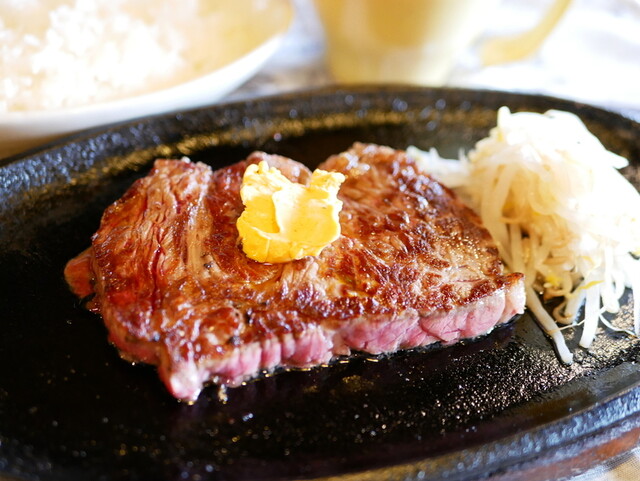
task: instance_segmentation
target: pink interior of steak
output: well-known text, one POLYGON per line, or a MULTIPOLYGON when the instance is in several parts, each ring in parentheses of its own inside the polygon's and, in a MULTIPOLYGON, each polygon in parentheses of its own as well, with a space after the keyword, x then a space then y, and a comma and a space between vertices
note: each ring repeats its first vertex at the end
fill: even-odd
POLYGON ((171 392, 180 399, 194 400, 207 380, 234 386, 263 370, 281 366, 311 366, 356 349, 377 353, 482 335, 525 309, 522 274, 503 274, 495 245, 475 214, 449 190, 421 172, 403 152, 373 145, 356 144, 351 150, 328 159, 320 168, 342 172, 348 177, 339 193, 344 206, 340 216, 342 236, 316 256, 282 264, 262 264, 247 258, 242 251, 235 223, 243 208, 238 192, 246 165, 263 160, 281 169, 291 180, 305 182, 310 175, 307 168, 292 160, 256 152, 247 160, 214 172, 207 165, 175 160, 158 160, 149 176, 137 181, 122 198, 106 210, 90 249, 69 263, 64 274, 76 294, 85 297, 91 289, 96 293, 89 308, 102 315, 112 339, 124 357, 158 365, 159 373, 171 392))

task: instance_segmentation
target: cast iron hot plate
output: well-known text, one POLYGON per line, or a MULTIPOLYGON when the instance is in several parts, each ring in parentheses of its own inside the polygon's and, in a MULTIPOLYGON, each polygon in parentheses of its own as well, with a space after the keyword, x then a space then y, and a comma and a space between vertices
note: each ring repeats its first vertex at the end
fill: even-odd
MULTIPOLYGON (((226 400, 214 386, 205 390, 195 405, 180 404, 165 391, 152 367, 125 363, 107 342, 102 320, 86 311, 68 290, 61 274, 66 261, 87 247, 104 208, 148 170, 154 157, 185 156, 219 167, 239 160, 255 149, 286 155, 312 166, 356 141, 370 141, 405 149, 410 143, 422 148, 437 147, 444 156, 457 156, 459 148, 469 148, 495 124, 496 110, 505 104, 515 111, 561 109, 576 112, 608 148, 629 158, 632 164, 624 173, 639 185, 640 126, 629 119, 585 105, 549 98, 482 91, 373 86, 318 90, 145 119, 81 135, 0 165, 0 444, 0 472, 9 477, 51 480, 239 480, 264 480, 321 477, 348 479, 475 479, 507 472, 540 459, 563 460, 599 442, 636 428, 640 401, 639 341, 622 334, 602 333, 589 352, 577 348, 577 334, 566 333, 577 360, 572 366, 562 366, 544 335, 527 315, 479 340, 449 348, 411 351, 378 358, 364 356, 307 371, 283 372, 226 392, 226 400)), ((629 323, 631 300, 628 295, 620 319, 629 323)))

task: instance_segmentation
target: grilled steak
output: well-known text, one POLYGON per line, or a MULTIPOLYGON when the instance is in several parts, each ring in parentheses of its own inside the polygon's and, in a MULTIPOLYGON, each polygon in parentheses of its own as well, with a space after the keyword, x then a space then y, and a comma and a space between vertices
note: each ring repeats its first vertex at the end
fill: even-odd
POLYGON ((246 165, 265 160, 292 180, 303 182, 311 175, 306 167, 286 158, 254 152, 247 160, 219 170, 185 160, 157 160, 150 175, 137 181, 124 196, 106 210, 90 248, 68 263, 64 274, 76 295, 84 297, 94 294, 88 306, 103 317, 112 340, 124 358, 157 365, 160 376, 175 397, 194 401, 207 381, 234 386, 267 369, 316 365, 356 350, 377 354, 439 342, 447 344, 484 334, 524 310, 523 275, 503 273, 495 245, 478 218, 451 191, 423 173, 403 152, 375 145, 355 144, 350 150, 327 160, 320 168, 344 173, 347 177, 338 195, 344 204, 340 217, 342 235, 317 256, 281 264, 261 264, 244 256, 235 224, 243 208, 239 192, 246 165))

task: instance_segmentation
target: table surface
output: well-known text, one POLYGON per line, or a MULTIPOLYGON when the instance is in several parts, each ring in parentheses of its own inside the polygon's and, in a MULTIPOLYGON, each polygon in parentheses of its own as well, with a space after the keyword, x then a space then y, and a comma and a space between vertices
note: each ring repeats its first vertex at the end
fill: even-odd
MULTIPOLYGON (((536 54, 522 61, 510 64, 482 68, 477 58, 478 47, 485 38, 522 31, 535 22, 543 4, 550 1, 531 2, 524 0, 513 0, 501 6, 494 24, 460 60, 446 86, 494 89, 555 96, 587 103, 618 112, 640 122, 640 0, 575 0, 561 21, 536 54)), ((257 75, 228 96, 225 100, 238 100, 329 85, 334 82, 324 63, 324 42, 322 30, 309 0, 294 0, 296 18, 281 48, 257 75)), ((585 468, 575 468, 565 481, 623 481, 640 479, 640 432, 634 432, 626 438, 602 447, 593 459, 606 459, 585 472, 579 472, 585 468)), ((548 475, 554 477, 551 470, 548 475)))

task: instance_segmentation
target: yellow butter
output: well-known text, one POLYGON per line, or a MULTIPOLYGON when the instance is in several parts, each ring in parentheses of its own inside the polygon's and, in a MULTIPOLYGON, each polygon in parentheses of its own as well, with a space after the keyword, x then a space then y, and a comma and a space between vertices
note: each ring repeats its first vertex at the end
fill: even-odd
POLYGON ((237 222, 237 227, 245 254, 258 262, 279 263, 317 255, 328 245, 339 237, 340 233, 339 213, 343 204, 337 197, 340 186, 345 179, 344 174, 324 171, 319 169, 313 172, 308 186, 292 182, 288 179, 275 167, 270 167, 263 161, 258 164, 252 164, 246 169, 240 193, 245 209, 237 222))

